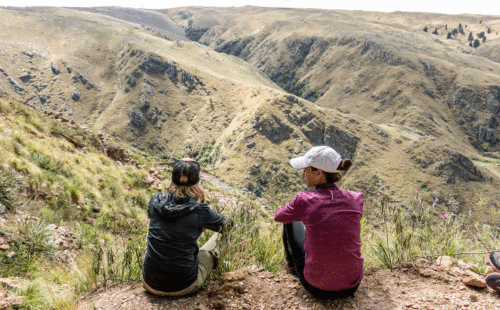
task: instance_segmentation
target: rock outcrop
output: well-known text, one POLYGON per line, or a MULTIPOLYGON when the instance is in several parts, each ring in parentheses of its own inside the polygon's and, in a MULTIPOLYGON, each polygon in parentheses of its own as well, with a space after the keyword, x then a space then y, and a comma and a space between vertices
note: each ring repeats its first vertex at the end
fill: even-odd
POLYGON ((145 128, 147 124, 146 120, 143 115, 141 111, 136 108, 133 108, 129 113, 129 117, 131 125, 137 128, 141 129, 145 128))

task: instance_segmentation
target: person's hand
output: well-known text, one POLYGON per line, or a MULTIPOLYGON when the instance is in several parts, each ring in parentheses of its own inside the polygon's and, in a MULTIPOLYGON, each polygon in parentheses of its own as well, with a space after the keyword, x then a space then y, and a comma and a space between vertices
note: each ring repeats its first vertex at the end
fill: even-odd
POLYGON ((202 233, 206 231, 206 228, 203 228, 202 231, 202 233))

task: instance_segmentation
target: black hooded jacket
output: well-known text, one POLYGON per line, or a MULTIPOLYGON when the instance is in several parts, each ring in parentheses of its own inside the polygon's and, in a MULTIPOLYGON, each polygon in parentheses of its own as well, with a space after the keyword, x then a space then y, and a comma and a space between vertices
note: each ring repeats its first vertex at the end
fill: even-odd
POLYGON ((232 227, 232 219, 214 212, 206 203, 200 203, 190 197, 180 198, 172 193, 158 193, 152 196, 148 206, 148 213, 150 217, 149 231, 147 237, 147 249, 142 270, 144 280, 153 289, 165 292, 172 292, 179 291, 189 286, 198 278, 198 247, 197 240, 200 236, 203 228, 219 232, 223 232, 224 227, 232 227))

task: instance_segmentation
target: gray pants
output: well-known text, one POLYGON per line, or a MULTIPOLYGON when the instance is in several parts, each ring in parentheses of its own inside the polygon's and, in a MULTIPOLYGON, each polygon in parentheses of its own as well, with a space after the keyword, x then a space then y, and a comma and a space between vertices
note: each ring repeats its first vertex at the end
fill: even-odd
POLYGON ((214 268, 214 258, 216 259, 220 258, 220 254, 226 250, 228 245, 227 237, 219 233, 214 233, 212 237, 199 249, 198 258, 199 262, 198 269, 198 277, 191 285, 181 291, 173 292, 164 292, 152 289, 144 281, 141 274, 141 279, 146 290, 156 295, 163 296, 182 296, 189 295, 199 290, 214 268))

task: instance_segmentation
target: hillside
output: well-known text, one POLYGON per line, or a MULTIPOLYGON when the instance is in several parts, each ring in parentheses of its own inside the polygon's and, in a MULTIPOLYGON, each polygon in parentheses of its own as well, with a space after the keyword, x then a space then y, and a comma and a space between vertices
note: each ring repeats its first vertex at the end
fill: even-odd
MULTIPOLYGON (((486 254, 482 247, 492 250, 499 244, 493 227, 483 226, 483 233, 470 232, 470 219, 458 213, 443 218, 437 223, 432 222, 432 207, 423 206, 419 192, 415 196, 405 213, 398 205, 389 205, 385 198, 364 206, 380 215, 390 237, 380 235, 377 221, 362 221, 362 253, 365 260, 366 274, 356 297, 338 301, 322 301, 311 297, 291 275, 286 274, 281 239, 281 224, 273 222, 273 213, 266 204, 204 172, 201 176, 203 187, 207 189, 211 207, 233 219, 236 225, 230 233, 230 250, 222 256, 220 266, 201 292, 193 296, 181 298, 159 298, 146 294, 139 281, 147 225, 146 208, 149 197, 168 184, 170 162, 138 151, 100 132, 96 133, 57 114, 37 112, 35 107, 15 100, 4 93, 0 93, 0 255, 0 308, 39 309, 201 309, 329 309, 333 307, 341 309, 386 309, 425 308, 446 309, 457 305, 462 308, 489 309, 500 297, 490 289, 474 288, 464 284, 471 275, 480 281, 492 269, 485 265, 486 254), (436 257, 443 254, 457 257, 447 265, 436 257), (381 253, 381 249, 391 250, 389 258, 381 253), (415 225, 415 216, 421 220, 415 225)), ((200 245, 211 236, 206 232, 199 240, 200 245)))
MULTIPOLYGON (((3 56, 0 60, 0 88, 19 99, 35 105, 40 111, 53 111, 97 131, 119 138, 140 150, 165 157, 196 156, 214 174, 227 183, 261 196, 274 207, 282 205, 304 187, 298 173, 289 167, 288 160, 319 144, 327 144, 353 159, 355 165, 345 178, 344 187, 364 192, 370 202, 381 194, 406 207, 415 190, 421 190, 426 203, 437 201, 435 216, 455 210, 468 211, 470 207, 475 220, 499 225, 500 218, 492 216, 498 206, 499 175, 497 109, 499 67, 492 53, 498 41, 493 33, 478 49, 470 48, 460 35, 451 40, 418 30, 427 20, 431 29, 439 21, 453 28, 461 16, 385 14, 339 11, 245 8, 187 8, 153 11, 120 8, 76 9, 31 8, 22 10, 0 9, 1 21, 0 46, 3 56)), ((475 25, 477 17, 466 17, 467 29, 478 31, 487 26, 495 30, 497 17, 489 17, 475 25)), ((373 219, 379 217, 371 209, 366 214, 373 219)))

